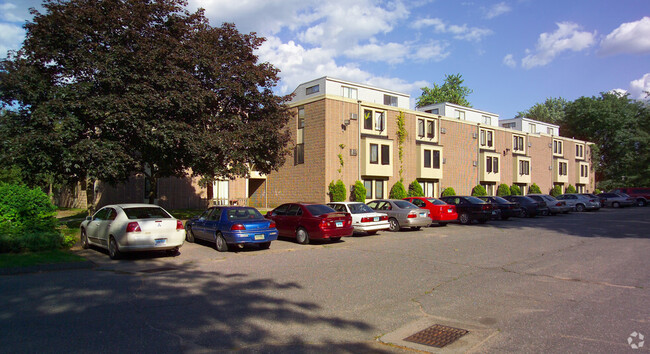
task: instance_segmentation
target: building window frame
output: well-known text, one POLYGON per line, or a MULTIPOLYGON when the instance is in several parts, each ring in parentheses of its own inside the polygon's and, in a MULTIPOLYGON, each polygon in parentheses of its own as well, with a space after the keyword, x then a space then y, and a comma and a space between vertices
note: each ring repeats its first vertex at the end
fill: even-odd
POLYGON ((358 89, 356 88, 351 87, 347 86, 341 86, 342 88, 342 95, 343 97, 352 99, 357 100, 358 98, 358 89))
POLYGON ((494 149, 494 131, 490 129, 483 129, 481 128, 479 132, 480 138, 479 143, 481 147, 481 148, 488 149, 494 149))
POLYGON ((519 175, 525 176, 529 176, 530 174, 530 161, 526 160, 519 160, 519 175))
POLYGON ((387 135, 386 126, 386 111, 369 108, 364 108, 363 111, 364 116, 363 117, 363 131, 381 135, 387 135))
POLYGON ((513 135, 513 145, 512 150, 513 148, 513 153, 524 153, 524 155, 526 150, 525 141, 525 137, 521 135, 513 135))
POLYGON ((384 165, 390 165, 390 145, 388 145, 382 144, 380 149, 381 155, 381 164, 384 165))
POLYGON ((309 95, 314 94, 320 92, 320 84, 318 84, 308 87, 305 89, 306 95, 309 95))
POLYGON ((563 156, 563 140, 553 139, 553 155, 558 156, 563 156))
POLYGON ((396 96, 385 94, 384 95, 384 105, 396 107, 398 106, 398 97, 396 96))
POLYGON ((379 144, 370 143, 369 146, 369 152, 370 150, 369 157, 369 163, 372 164, 378 164, 379 162, 379 144))

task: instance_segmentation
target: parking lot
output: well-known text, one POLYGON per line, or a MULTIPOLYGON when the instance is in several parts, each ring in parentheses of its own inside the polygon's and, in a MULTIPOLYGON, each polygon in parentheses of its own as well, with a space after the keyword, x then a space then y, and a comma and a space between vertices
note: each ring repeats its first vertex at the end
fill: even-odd
POLYGON ((94 249, 79 251, 96 265, 90 269, 0 277, 0 338, 6 352, 120 352, 204 352, 236 350, 246 352, 398 352, 416 350, 451 352, 619 352, 631 349, 628 340, 634 332, 650 335, 650 278, 647 271, 650 264, 650 208, 635 207, 555 216, 492 222, 483 225, 432 227, 421 230, 344 238, 342 242, 300 245, 290 240, 275 240, 269 250, 246 249, 220 254, 208 243, 185 244, 175 258, 156 253, 136 254, 114 262, 104 252, 94 249), (417 345, 402 339, 436 323, 470 331, 443 349, 417 345))

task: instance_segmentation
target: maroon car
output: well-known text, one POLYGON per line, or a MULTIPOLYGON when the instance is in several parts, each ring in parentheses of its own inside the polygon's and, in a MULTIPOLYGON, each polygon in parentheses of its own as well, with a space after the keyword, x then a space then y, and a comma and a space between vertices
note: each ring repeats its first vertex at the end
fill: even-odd
POLYGON ((337 212, 329 206, 320 204, 300 203, 288 203, 279 206, 271 211, 267 213, 265 217, 274 221, 280 236, 295 238, 299 244, 305 244, 309 243, 310 239, 329 239, 333 241, 338 241, 343 237, 351 236, 353 232, 352 219, 351 214, 342 212, 337 212))

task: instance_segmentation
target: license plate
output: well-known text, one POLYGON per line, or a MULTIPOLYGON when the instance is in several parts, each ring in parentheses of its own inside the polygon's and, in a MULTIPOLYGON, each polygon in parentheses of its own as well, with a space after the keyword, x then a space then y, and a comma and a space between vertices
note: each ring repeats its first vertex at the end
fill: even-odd
POLYGON ((450 209, 452 208, 448 209, 448 213, 452 213, 452 209, 450 209))
POLYGON ((420 213, 419 215, 422 217, 426 216, 426 213, 420 213))
POLYGON ((167 239, 155 239, 155 244, 156 246, 161 245, 165 245, 167 239))
POLYGON ((374 217, 374 221, 379 221, 379 217, 374 217))
POLYGON ((343 222, 339 221, 336 222, 336 227, 343 227, 343 222))
POLYGON ((256 234, 254 237, 255 240, 263 240, 265 238, 264 234, 256 234))

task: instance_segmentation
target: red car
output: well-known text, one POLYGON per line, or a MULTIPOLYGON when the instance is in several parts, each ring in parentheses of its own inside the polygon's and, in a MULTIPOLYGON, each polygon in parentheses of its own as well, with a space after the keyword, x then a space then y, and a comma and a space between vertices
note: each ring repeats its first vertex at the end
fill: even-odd
POLYGON ((437 222, 441 226, 446 226, 447 223, 458 219, 458 215, 456 211, 456 206, 448 204, 436 198, 418 197, 411 197, 403 199, 410 202, 423 209, 426 209, 430 211, 430 216, 433 222, 437 222))
POLYGON ((305 244, 309 243, 310 239, 329 239, 333 241, 338 241, 343 237, 351 236, 353 233, 352 218, 350 213, 337 212, 329 206, 320 204, 300 203, 288 203, 279 206, 271 211, 267 213, 265 217, 274 221, 280 236, 295 238, 299 244, 305 244))

